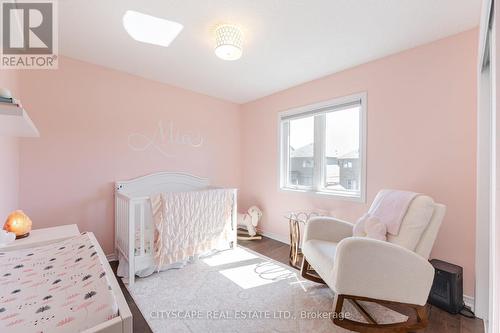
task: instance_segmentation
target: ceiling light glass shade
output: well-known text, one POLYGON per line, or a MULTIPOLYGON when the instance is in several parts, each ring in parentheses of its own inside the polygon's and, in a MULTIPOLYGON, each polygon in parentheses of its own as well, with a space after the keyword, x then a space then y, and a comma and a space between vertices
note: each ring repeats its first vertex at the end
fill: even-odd
POLYGON ((239 59, 242 55, 242 48, 243 38, 241 30, 235 26, 226 24, 216 26, 215 33, 216 45, 215 50, 215 54, 220 58, 224 60, 235 60, 239 59))
POLYGON ((133 39, 137 41, 161 46, 168 47, 181 31, 184 27, 179 23, 160 18, 134 11, 128 10, 124 15, 122 20, 124 28, 133 39))

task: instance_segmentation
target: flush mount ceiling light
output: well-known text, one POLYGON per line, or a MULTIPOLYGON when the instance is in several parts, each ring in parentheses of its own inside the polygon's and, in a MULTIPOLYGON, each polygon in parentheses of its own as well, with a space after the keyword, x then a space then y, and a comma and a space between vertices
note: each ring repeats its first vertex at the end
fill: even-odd
POLYGON ((241 30, 237 27, 233 25, 227 24, 223 24, 215 27, 215 43, 216 41, 215 53, 218 57, 224 60, 235 60, 239 59, 242 55, 242 48, 243 36, 241 30))
POLYGON ((137 41, 161 46, 168 47, 177 36, 183 28, 182 24, 157 17, 130 10, 128 10, 123 17, 123 25, 125 29, 132 38, 137 41))

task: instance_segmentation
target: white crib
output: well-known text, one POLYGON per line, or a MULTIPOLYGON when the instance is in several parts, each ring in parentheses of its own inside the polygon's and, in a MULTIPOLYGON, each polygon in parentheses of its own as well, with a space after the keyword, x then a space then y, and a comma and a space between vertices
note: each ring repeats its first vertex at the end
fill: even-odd
MULTIPOLYGON (((201 178, 191 175, 182 173, 160 172, 126 181, 115 182, 115 251, 119 258, 127 262, 128 274, 128 281, 123 279, 130 284, 134 283, 136 273, 154 266, 153 250, 154 238, 154 229, 150 197, 155 194, 167 192, 180 192, 198 190, 211 188, 208 179, 201 178)), ((231 227, 234 232, 234 237, 228 245, 228 249, 236 246, 237 200, 237 192, 235 188, 232 209, 231 227)))

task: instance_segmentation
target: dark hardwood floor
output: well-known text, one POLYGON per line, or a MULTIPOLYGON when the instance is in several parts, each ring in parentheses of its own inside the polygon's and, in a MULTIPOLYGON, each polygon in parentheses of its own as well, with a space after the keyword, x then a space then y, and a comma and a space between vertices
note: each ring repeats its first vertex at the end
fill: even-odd
MULTIPOLYGON (((132 297, 123 283, 121 279, 117 277, 120 286, 129 307, 131 311, 133 318, 133 333, 152 333, 152 331, 139 309, 135 303, 132 297)), ((118 267, 118 261, 109 262, 111 267, 116 277, 116 271, 118 267)))
MULTIPOLYGON (((418 332, 435 333, 484 333, 483 321, 479 319, 472 319, 459 315, 452 315, 434 306, 429 305, 429 325, 426 329, 418 332)), ((239 245, 250 249, 282 263, 288 264, 288 257, 289 249, 288 245, 275 240, 264 237, 259 241, 238 241, 239 245)), ((118 281, 133 315, 133 321, 134 333, 145 333, 152 332, 149 326, 128 291, 125 287, 120 278, 118 281)), ((111 266, 116 273, 117 262, 112 262, 111 266)))

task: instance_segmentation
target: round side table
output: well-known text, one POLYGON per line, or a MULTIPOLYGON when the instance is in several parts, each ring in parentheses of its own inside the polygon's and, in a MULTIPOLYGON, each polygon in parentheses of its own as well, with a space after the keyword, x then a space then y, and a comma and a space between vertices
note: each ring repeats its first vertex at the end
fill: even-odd
POLYGON ((303 255, 300 248, 300 226, 301 224, 305 225, 311 217, 319 216, 320 214, 313 212, 291 212, 285 216, 289 223, 290 238, 290 242, 289 265, 299 270, 301 269, 303 255))

